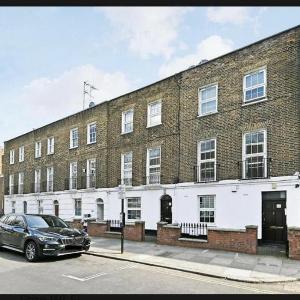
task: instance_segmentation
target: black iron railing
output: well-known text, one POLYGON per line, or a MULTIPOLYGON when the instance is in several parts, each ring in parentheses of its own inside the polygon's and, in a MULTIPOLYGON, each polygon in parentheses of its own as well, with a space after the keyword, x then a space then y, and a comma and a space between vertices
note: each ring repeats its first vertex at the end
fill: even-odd
POLYGON ((69 177, 71 178, 66 178, 65 181, 65 190, 77 190, 78 188, 78 181, 77 177, 69 177))
POLYGON ((33 182, 35 183, 31 183, 31 193, 40 193, 42 191, 41 186, 41 182, 33 182))
POLYGON ((250 157, 245 160, 238 162, 239 168, 240 178, 245 179, 251 179, 268 178, 270 177, 271 165, 271 158, 265 158, 261 156, 253 156, 255 157, 250 157))
POLYGON ((121 232, 122 228, 121 229, 121 224, 120 220, 107 220, 108 223, 109 221, 110 227, 110 231, 119 232, 121 232))
POLYGON ((181 236, 183 237, 190 238, 207 239, 207 224, 205 223, 182 223, 180 224, 181 230, 181 236))
POLYGON ((150 175, 145 177, 145 184, 147 185, 156 184, 160 184, 161 182, 162 177, 160 173, 156 173, 154 174, 150 174, 150 175))
POLYGON ((203 162, 193 167, 194 175, 194 182, 206 182, 217 181, 219 176, 219 164, 215 162, 203 162))
POLYGON ((51 180, 47 181, 43 181, 42 183, 41 192, 53 192, 54 190, 53 185, 53 181, 51 180))

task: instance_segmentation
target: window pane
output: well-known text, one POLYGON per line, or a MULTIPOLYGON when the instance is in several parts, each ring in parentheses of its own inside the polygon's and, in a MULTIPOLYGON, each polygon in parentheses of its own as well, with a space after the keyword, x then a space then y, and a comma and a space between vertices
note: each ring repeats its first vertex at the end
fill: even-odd
POLYGON ((264 71, 260 71, 258 74, 258 84, 263 84, 264 82, 264 71))

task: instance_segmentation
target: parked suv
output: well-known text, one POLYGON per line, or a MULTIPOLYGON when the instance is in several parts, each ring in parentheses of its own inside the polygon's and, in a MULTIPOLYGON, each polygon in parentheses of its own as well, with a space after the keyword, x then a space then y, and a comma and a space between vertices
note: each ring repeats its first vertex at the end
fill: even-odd
POLYGON ((76 253, 80 254, 85 251, 89 250, 91 240, 85 231, 72 228, 61 219, 55 216, 51 215, 25 214, 8 214, 0 218, 0 247, 2 247, 24 253, 27 260, 31 262, 35 261, 44 256, 56 256, 72 254, 76 253))

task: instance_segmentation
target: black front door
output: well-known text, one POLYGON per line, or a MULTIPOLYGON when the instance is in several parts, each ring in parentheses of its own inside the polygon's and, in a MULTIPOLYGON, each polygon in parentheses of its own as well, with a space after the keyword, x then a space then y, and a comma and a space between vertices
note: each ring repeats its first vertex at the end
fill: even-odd
POLYGON ((163 195, 161 199, 161 221, 166 222, 169 224, 173 223, 172 222, 172 198, 168 195, 163 195))
POLYGON ((262 241, 269 243, 285 243, 287 240, 287 236, 286 217, 285 213, 286 203, 286 192, 263 192, 262 207, 262 241))

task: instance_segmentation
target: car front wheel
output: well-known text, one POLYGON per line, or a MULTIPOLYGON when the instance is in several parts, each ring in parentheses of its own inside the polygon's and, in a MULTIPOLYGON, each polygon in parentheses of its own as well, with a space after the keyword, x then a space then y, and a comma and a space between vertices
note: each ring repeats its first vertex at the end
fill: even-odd
POLYGON ((39 256, 38 251, 38 247, 35 242, 31 241, 30 241, 26 244, 25 249, 25 255, 26 259, 30 262, 34 262, 34 261, 38 260, 39 256))

